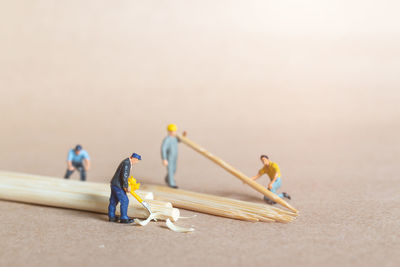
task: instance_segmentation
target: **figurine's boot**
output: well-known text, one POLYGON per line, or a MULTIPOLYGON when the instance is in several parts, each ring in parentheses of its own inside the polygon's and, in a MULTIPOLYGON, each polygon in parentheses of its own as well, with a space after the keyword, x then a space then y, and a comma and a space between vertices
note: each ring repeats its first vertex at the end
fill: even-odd
POLYGON ((173 185, 168 182, 168 177, 166 177, 165 180, 166 184, 170 187, 176 189, 178 189, 178 186, 177 185, 173 185))
POLYGON ((281 193, 284 195, 282 196, 288 199, 291 200, 291 196, 289 194, 285 192, 281 193))
POLYGON ((171 163, 171 166, 168 166, 168 172, 166 177, 165 180, 166 183, 169 187, 177 189, 178 187, 175 183, 174 176, 176 168, 171 163))
POLYGON ((110 217, 109 216, 109 221, 112 222, 117 222, 121 219, 120 218, 119 216, 116 216, 112 218, 110 217))
POLYGON ((264 201, 268 204, 273 205, 277 203, 271 200, 265 196, 264 197, 264 201))
POLYGON ((130 218, 128 219, 120 219, 120 223, 127 224, 135 222, 134 221, 134 220, 130 218))

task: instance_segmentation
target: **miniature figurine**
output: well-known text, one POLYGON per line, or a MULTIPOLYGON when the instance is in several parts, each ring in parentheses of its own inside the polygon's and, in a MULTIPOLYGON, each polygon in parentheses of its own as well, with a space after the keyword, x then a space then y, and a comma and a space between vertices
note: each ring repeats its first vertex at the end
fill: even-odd
POLYGON ((111 193, 109 201, 108 213, 109 221, 112 222, 118 222, 118 219, 122 223, 132 223, 133 219, 129 218, 127 214, 129 202, 129 199, 126 193, 130 193, 131 188, 129 186, 128 179, 129 179, 132 166, 138 162, 141 158, 140 154, 133 153, 130 157, 123 160, 119 165, 111 181, 111 193), (121 217, 115 216, 116 204, 117 206, 118 202, 120 202, 120 211, 121 217))
POLYGON ((86 172, 89 170, 90 166, 90 158, 88 152, 85 150, 83 150, 81 145, 76 145, 76 147, 75 148, 70 150, 68 154, 67 161, 67 170, 64 178, 68 180, 75 170, 78 170, 80 173, 80 180, 82 181, 86 181, 86 172))
MULTIPOLYGON (((268 175, 270 179, 270 183, 268 185, 268 190, 269 190, 274 193, 281 187, 281 176, 280 169, 277 163, 270 161, 268 156, 264 155, 261 155, 260 158, 264 166, 260 169, 257 175, 250 179, 255 180, 259 178, 264 174, 268 175)), ((286 198, 291 199, 290 195, 285 192, 284 192, 277 195, 281 198, 286 198)), ((275 204, 277 203, 264 196, 264 200, 269 204, 275 204)))
MULTIPOLYGON (((175 182, 174 176, 176 171, 177 158, 178 154, 178 142, 180 142, 177 136, 177 127, 174 123, 167 126, 168 136, 164 138, 161 148, 161 153, 162 161, 163 165, 167 167, 167 174, 165 178, 165 181, 168 186, 172 188, 178 188, 175 182)), ((183 132, 183 136, 186 136, 186 132, 183 132)))

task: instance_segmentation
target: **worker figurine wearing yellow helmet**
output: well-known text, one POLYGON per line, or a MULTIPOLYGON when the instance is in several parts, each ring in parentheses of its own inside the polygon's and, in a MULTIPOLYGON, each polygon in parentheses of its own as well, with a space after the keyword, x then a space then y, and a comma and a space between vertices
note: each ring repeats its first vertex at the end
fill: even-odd
MULTIPOLYGON (((259 170, 258 174, 250 179, 255 180, 259 178, 264 174, 268 175, 270 179, 270 183, 268 184, 268 188, 271 192, 276 193, 277 191, 281 186, 281 176, 280 169, 277 163, 271 161, 268 156, 264 155, 260 155, 260 159, 263 165, 263 167, 259 170)), ((277 195, 281 198, 286 198, 291 199, 290 195, 285 192, 284 192, 277 195)), ((275 202, 264 196, 264 200, 269 204, 275 204, 275 202)))
MULTIPOLYGON (((174 188, 178 188, 175 182, 174 176, 176 171, 177 158, 178 154, 178 142, 180 142, 177 136, 177 127, 174 123, 167 126, 168 135, 164 139, 162 143, 161 149, 161 153, 162 161, 163 165, 167 167, 167 174, 165 178, 165 181, 169 187, 174 188)), ((186 132, 183 132, 183 136, 186 136, 186 132)))

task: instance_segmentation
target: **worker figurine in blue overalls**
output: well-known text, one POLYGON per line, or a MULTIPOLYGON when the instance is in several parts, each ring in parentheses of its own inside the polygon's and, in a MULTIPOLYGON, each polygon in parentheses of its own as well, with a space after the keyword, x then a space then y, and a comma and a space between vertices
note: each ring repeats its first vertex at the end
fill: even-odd
POLYGON ((131 188, 129 188, 128 179, 129 178, 132 166, 138 162, 141 158, 140 154, 133 153, 130 157, 123 160, 119 165, 111 181, 111 193, 109 201, 108 213, 109 221, 112 222, 118 222, 118 219, 122 223, 132 223, 133 219, 129 218, 127 214, 128 211, 129 199, 127 195, 130 192, 131 188), (120 210, 121 218, 115 216, 115 212, 118 202, 120 202, 120 210))
MULTIPOLYGON (((270 179, 270 183, 269 183, 267 188, 272 192, 276 194, 277 194, 277 190, 281 187, 281 176, 280 169, 277 163, 271 161, 268 156, 264 155, 260 155, 260 159, 263 165, 263 167, 259 170, 258 174, 250 179, 255 180, 259 178, 264 174, 268 175, 270 179)), ((290 200, 291 198, 289 194, 285 192, 283 192, 277 195, 281 198, 286 198, 290 200)), ((275 202, 265 196, 264 197, 264 201, 268 203, 269 204, 276 204, 275 202)))
MULTIPOLYGON (((174 123, 167 126, 168 136, 164 138, 161 148, 161 153, 162 161, 163 165, 167 167, 167 174, 165 178, 165 181, 169 187, 174 188, 178 188, 175 182, 174 176, 176 172, 176 168, 178 152, 178 142, 180 142, 177 136, 177 127, 174 123)), ((186 132, 183 132, 183 136, 186 136, 186 132)))
POLYGON ((76 147, 75 148, 70 150, 68 154, 67 161, 67 169, 66 173, 64 177, 65 179, 69 179, 72 174, 77 169, 80 173, 80 180, 82 181, 86 181, 86 172, 89 170, 90 166, 90 159, 89 155, 87 151, 83 150, 81 145, 76 145, 76 147))

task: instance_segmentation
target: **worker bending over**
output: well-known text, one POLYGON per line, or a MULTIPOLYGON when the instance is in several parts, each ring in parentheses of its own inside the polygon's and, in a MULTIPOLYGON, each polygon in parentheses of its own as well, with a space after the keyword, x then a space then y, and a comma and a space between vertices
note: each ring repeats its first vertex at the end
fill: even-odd
POLYGON ((128 183, 128 178, 129 178, 132 166, 141 160, 141 156, 135 153, 133 153, 131 157, 124 159, 119 165, 111 181, 111 193, 109 201, 108 213, 109 221, 112 222, 118 222, 119 219, 121 223, 132 223, 133 219, 129 218, 127 214, 128 212, 129 199, 127 195, 131 190, 128 183), (120 210, 121 218, 115 216, 116 205, 120 202, 120 210))
POLYGON ((64 178, 68 180, 75 170, 78 170, 80 173, 80 180, 82 181, 86 181, 86 172, 89 170, 90 166, 90 158, 88 152, 85 150, 83 150, 81 145, 76 145, 76 147, 75 148, 70 150, 68 154, 67 163, 67 170, 64 178))
MULTIPOLYGON (((260 158, 264 166, 260 169, 257 175, 250 179, 255 180, 259 178, 264 174, 268 175, 270 179, 270 183, 268 185, 268 190, 276 194, 276 192, 281 186, 281 175, 279 167, 277 163, 270 161, 268 156, 265 155, 261 155, 260 158)), ((285 192, 284 192, 277 195, 281 198, 286 198, 291 199, 290 195, 285 192)), ((277 203, 264 196, 264 200, 269 204, 273 204, 277 203)))

